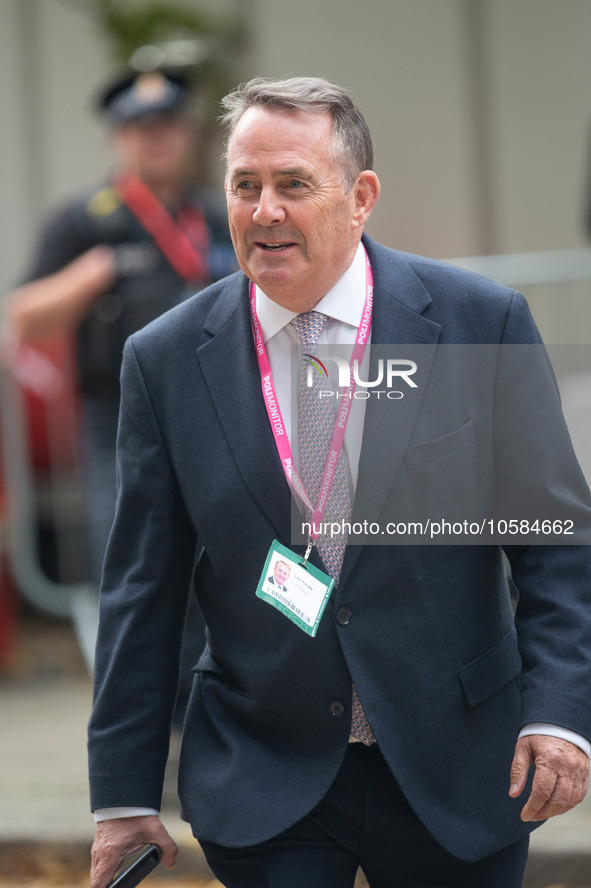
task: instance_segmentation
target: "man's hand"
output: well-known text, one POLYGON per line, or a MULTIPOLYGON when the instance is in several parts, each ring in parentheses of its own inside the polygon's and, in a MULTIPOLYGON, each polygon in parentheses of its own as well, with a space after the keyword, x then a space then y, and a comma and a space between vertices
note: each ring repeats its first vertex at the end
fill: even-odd
POLYGON ((113 248, 106 244, 98 244, 79 256, 59 271, 25 284, 13 291, 7 299, 5 309, 6 321, 10 334, 17 342, 40 342, 72 332, 88 314, 98 298, 105 294, 116 278, 115 255, 113 248))
POLYGON ((91 853, 90 888, 105 888, 110 883, 125 857, 147 844, 152 843, 158 846, 162 853, 161 864, 169 870, 174 867, 178 851, 177 847, 157 816, 150 815, 108 820, 98 823, 94 842, 91 853))
POLYGON ((589 777, 589 759, 583 751, 568 741, 545 735, 522 736, 517 742, 511 770, 511 786, 509 795, 515 799, 521 794, 525 786, 530 767, 533 763, 536 768, 531 794, 520 815, 523 821, 544 820, 564 813, 573 808, 582 801, 586 794, 589 777))

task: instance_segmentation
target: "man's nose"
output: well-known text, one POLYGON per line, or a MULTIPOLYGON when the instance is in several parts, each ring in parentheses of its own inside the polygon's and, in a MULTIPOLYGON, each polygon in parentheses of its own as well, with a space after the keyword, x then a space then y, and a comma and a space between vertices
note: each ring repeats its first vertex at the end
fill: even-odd
POLYGON ((253 214, 253 220, 258 224, 266 226, 281 224, 285 219, 285 211, 274 189, 265 189, 263 188, 260 193, 259 200, 253 214))

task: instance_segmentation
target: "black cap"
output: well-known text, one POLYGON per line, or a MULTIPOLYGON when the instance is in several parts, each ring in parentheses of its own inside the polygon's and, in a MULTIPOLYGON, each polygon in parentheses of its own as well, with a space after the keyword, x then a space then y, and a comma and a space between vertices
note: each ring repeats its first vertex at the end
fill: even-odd
POLYGON ((112 124, 123 124, 156 115, 181 113, 187 104, 189 89, 188 80, 179 74, 161 70, 150 70, 152 71, 130 73, 109 84, 98 97, 98 104, 101 111, 112 124))

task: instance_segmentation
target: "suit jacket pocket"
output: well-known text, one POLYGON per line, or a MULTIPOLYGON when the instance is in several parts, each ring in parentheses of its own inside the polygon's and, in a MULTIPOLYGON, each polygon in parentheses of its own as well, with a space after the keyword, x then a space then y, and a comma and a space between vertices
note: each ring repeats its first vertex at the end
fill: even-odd
MULTIPOLYGON (((478 449, 472 419, 447 435, 416 444, 408 448, 405 458, 404 486, 400 485, 395 503, 399 516, 408 516, 407 520, 416 520, 425 525, 426 521, 469 522, 480 522, 487 513, 485 488, 489 483, 491 473, 483 471, 481 455, 478 449)), ((459 542, 453 537, 439 538, 438 542, 459 542)))
POLYGON ((521 673, 521 659, 518 648, 516 631, 513 626, 510 631, 496 644, 479 657, 471 661, 461 668, 459 672, 459 680, 468 704, 474 706, 486 699, 507 685, 521 673))
POLYGON ((238 693, 248 696, 246 691, 235 676, 227 669, 223 668, 216 658, 213 655, 210 649, 206 646, 197 664, 193 667, 192 672, 197 675, 201 675, 204 679, 212 679, 215 683, 223 685, 238 693))
POLYGON ((409 447, 404 460, 408 466, 414 466, 441 459, 454 453, 475 442, 472 420, 468 420, 464 425, 452 432, 442 437, 417 444, 409 447))

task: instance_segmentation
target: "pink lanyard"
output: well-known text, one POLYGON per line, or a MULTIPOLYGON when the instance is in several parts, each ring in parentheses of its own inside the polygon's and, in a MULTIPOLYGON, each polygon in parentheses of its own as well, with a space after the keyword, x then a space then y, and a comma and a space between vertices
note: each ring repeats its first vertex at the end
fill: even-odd
POLYGON ((312 547, 320 535, 320 525, 334 476, 334 471, 342 449, 351 408, 355 383, 352 372, 355 361, 360 365, 363 357, 372 321, 373 292, 373 274, 369 257, 365 251, 366 267, 366 294, 361 319, 352 353, 350 365, 350 383, 347 389, 343 391, 321 484, 317 505, 315 509, 307 494, 303 483, 293 464, 292 455, 277 397, 270 366, 256 310, 256 289, 253 282, 250 287, 250 309, 263 395, 267 412, 284 472, 289 484, 312 514, 312 528, 305 560, 308 558, 312 547))

